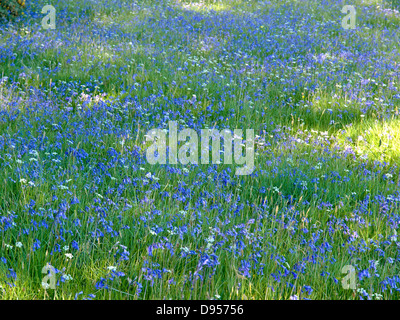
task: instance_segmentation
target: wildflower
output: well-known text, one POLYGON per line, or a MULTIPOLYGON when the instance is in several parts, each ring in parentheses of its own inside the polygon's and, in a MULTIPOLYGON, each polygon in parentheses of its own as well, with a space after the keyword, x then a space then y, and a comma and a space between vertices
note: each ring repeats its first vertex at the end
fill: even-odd
POLYGON ((371 295, 373 296, 371 297, 375 297, 376 300, 382 300, 383 299, 383 295, 376 293, 375 293, 371 295))
POLYGON ((394 234, 390 237, 390 241, 393 242, 397 242, 397 231, 395 230, 393 230, 394 234))
POLYGON ((311 286, 305 286, 304 285, 303 290, 307 292, 308 296, 309 295, 312 293, 313 289, 312 290, 311 286))
POLYGON ((73 255, 71 253, 67 253, 64 255, 68 258, 66 259, 70 259, 69 260, 73 258, 73 255))
POLYGON ((71 275, 70 274, 66 274, 62 276, 62 279, 65 281, 72 281, 73 279, 71 275))
POLYGON ((279 193, 280 191, 278 187, 273 187, 273 189, 272 187, 273 191, 279 193))

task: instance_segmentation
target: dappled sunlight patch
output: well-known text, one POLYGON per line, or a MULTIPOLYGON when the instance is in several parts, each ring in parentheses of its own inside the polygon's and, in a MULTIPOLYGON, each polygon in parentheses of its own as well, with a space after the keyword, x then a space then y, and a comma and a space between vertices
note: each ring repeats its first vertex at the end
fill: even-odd
POLYGON ((176 0, 175 2, 177 6, 178 6, 184 10, 193 11, 210 11, 210 10, 218 12, 219 11, 225 11, 231 9, 231 6, 232 2, 236 3, 242 1, 225 1, 205 0, 201 0, 195 1, 189 0, 176 0))
POLYGON ((397 163, 400 159, 400 120, 396 119, 391 120, 387 120, 384 122, 376 120, 366 120, 354 125, 349 126, 343 131, 338 134, 338 137, 342 142, 346 150, 352 151, 358 157, 363 160, 382 161, 380 162, 397 163))
MULTIPOLYGON (((274 1, 272 2, 267 0, 263 1, 247 0, 173 0, 174 4, 179 8, 186 11, 209 13, 209 12, 220 13, 228 12, 238 14, 250 14, 257 10, 265 10, 270 8, 274 6, 278 7, 282 5, 281 1, 278 2, 274 1)), ((295 0, 286 0, 285 3, 295 3, 295 0)))

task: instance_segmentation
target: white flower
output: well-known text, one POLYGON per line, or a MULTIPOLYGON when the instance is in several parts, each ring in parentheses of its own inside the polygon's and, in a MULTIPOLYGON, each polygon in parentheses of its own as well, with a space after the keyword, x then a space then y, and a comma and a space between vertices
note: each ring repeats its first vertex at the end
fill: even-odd
POLYGON ((22 248, 23 244, 21 242, 18 242, 14 245, 17 246, 15 247, 22 248))
POLYGON ((396 242, 397 240, 397 232, 398 231, 394 230, 394 235, 390 237, 390 239, 392 242, 396 242))
POLYGON ((19 182, 23 184, 27 183, 27 180, 25 179, 20 179, 20 181, 19 182))
POLYGON ((69 246, 64 246, 63 249, 64 251, 68 251, 69 250, 69 246))
POLYGON ((215 240, 213 236, 211 236, 207 238, 206 241, 206 242, 211 243, 213 243, 215 240))
POLYGON ((185 252, 186 253, 187 253, 191 250, 187 247, 181 247, 181 250, 185 252))
POLYGON ((66 275, 63 275, 63 277, 65 281, 69 281, 73 280, 72 276, 68 274, 64 274, 66 275))
POLYGON ((106 268, 111 271, 116 271, 116 267, 114 266, 110 266, 106 268))
POLYGON ((28 152, 30 153, 28 154, 36 156, 37 158, 39 156, 38 152, 36 150, 32 150, 28 152))
POLYGON ((73 257, 74 256, 70 253, 66 253, 65 255, 67 258, 68 259, 72 259, 73 257))
POLYGON ((383 295, 376 293, 372 294, 372 298, 373 297, 375 296, 376 300, 382 300, 383 299, 383 295))

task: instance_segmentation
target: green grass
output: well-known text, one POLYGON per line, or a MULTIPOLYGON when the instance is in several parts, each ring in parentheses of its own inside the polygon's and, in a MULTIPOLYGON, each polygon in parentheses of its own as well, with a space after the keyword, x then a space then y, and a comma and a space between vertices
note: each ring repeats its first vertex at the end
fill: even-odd
MULTIPOLYGON (((267 71, 261 67, 265 57, 282 51, 266 46, 264 50, 252 49, 251 45, 258 22, 242 31, 233 26, 224 40, 241 39, 249 48, 246 60, 235 59, 234 54, 202 49, 202 29, 207 27, 206 20, 197 21, 198 35, 186 40, 177 30, 148 30, 145 22, 162 13, 173 14, 153 5, 152 1, 143 2, 143 9, 136 12, 111 7, 93 9, 83 1, 64 4, 73 12, 84 12, 95 30, 108 30, 118 26, 122 36, 106 40, 99 36, 84 36, 77 30, 68 33, 75 45, 62 44, 41 50, 34 46, 29 55, 17 46, 15 52, 17 59, 8 56, 2 63, 1 75, 15 77, 22 71, 29 75, 12 88, 6 84, 0 86, 1 104, 9 110, 13 100, 21 111, 13 120, 0 122, 0 135, 43 141, 37 156, 26 153, 21 157, 12 149, 2 150, 0 180, 0 217, 16 214, 18 226, 32 226, 46 218, 49 227, 24 234, 15 227, 2 232, 1 255, 19 264, 14 268, 18 275, 14 288, 2 283, 0 299, 73 299, 76 293, 83 291, 85 295, 95 292, 98 299, 211 299, 218 295, 225 299, 287 299, 292 295, 299 295, 302 285, 313 284, 312 299, 357 299, 356 291, 343 289, 331 279, 342 279, 341 268, 350 263, 367 269, 369 261, 382 259, 372 245, 358 257, 349 255, 347 246, 341 247, 350 238, 340 222, 345 220, 350 230, 360 235, 357 244, 389 238, 393 232, 387 226, 390 215, 382 216, 379 205, 370 203, 366 226, 350 219, 366 196, 390 195, 398 191, 399 121, 396 113, 389 114, 385 101, 391 101, 391 108, 398 108, 399 102, 387 87, 390 81, 398 87, 400 78, 379 74, 356 61, 330 56, 314 70, 307 69, 303 59, 307 52, 297 52, 291 72, 275 64, 275 69, 267 71), (260 135, 255 167, 264 174, 245 177, 232 176, 227 187, 218 175, 200 175, 209 168, 205 165, 188 167, 189 171, 179 176, 166 172, 165 167, 142 164, 143 170, 113 163, 107 151, 113 147, 130 164, 134 148, 145 151, 143 122, 170 108, 204 121, 210 128, 216 124, 234 128, 252 128, 260 135), (315 253, 307 243, 312 241, 312 233, 327 225, 332 225, 333 233, 323 232, 315 244, 327 241, 333 246, 325 256, 307 265, 306 273, 285 280, 297 285, 295 290, 266 276, 278 271, 278 264, 270 256, 279 254, 290 269, 308 255, 315 253), (125 177, 142 178, 151 171, 164 191, 179 193, 180 182, 185 182, 192 193, 188 207, 171 197, 164 198, 148 184, 128 185, 118 196, 108 191, 119 186, 125 177), (119 243, 129 247, 130 259, 118 265, 127 276, 114 281, 110 290, 94 290, 95 283, 108 272, 107 267, 117 264, 114 255, 119 243), (222 234, 244 223, 243 246, 239 255, 213 247, 222 238, 212 226, 220 228, 222 234), (48 262, 74 278, 53 290, 42 290, 42 269, 48 262), (207 267, 203 274, 204 280, 192 283, 186 280, 195 271, 200 258, 199 250, 210 253, 218 252, 219 266, 213 276, 207 267), (90 128, 100 122, 107 126, 138 128, 137 135, 123 138, 117 134, 102 135, 75 133, 74 127, 90 128), (66 119, 62 113, 48 115, 31 101, 33 87, 41 90, 50 102, 60 107, 73 106, 70 118, 66 119), (264 273, 245 278, 238 270, 242 261, 261 248, 266 252, 260 259, 264 273), (167 249, 155 249, 152 257, 148 255, 147 247, 167 237, 175 250, 196 250, 188 259, 171 258, 167 249), (101 225, 98 211, 104 208, 118 236, 93 239, 89 235, 101 225), (88 105, 96 115, 87 119, 79 111, 83 106, 82 93, 103 99, 109 107, 108 113, 96 110, 95 102, 88 105), (61 253, 49 254, 62 235, 66 244, 78 238, 81 248, 68 260, 61 247, 61 253), (201 103, 195 108, 163 104, 163 97, 150 100, 161 89, 168 99, 190 99, 194 93, 201 103), (124 106, 124 98, 131 97, 154 104, 154 110, 144 116, 124 106), (78 195, 80 203, 71 205, 66 212, 67 218, 62 226, 53 222, 52 212, 65 200, 70 200, 78 195), (344 87, 360 84, 361 78, 372 78, 377 83, 367 92, 360 90, 357 99, 350 99, 344 87), (151 285, 143 268, 145 260, 169 271, 151 285), (66 153, 71 146, 85 150, 90 156, 81 162, 66 153), (106 177, 99 184, 96 179, 98 163, 111 164, 106 177), (76 95, 70 100, 72 93, 57 90, 70 82, 76 82, 76 95), (152 216, 151 223, 142 223, 139 218, 156 209, 161 213, 152 216), (376 101, 377 108, 361 112, 366 99, 376 101), (195 209, 196 199, 207 199, 201 216, 195 209), (244 200, 242 210, 235 211, 230 204, 239 197, 244 200), (137 288, 126 277, 144 283, 140 296, 135 295, 137 288), (345 79, 328 79, 330 73, 342 69, 345 79), (171 230, 184 226, 190 231, 182 238, 171 230), (246 65, 254 67, 240 76, 232 72, 246 65), (267 203, 268 210, 262 215, 252 206, 267 203), (28 186, 35 170, 41 174, 35 178, 38 187, 28 186), (163 50, 164 61, 152 59, 152 54, 163 50), (139 203, 144 193, 156 206, 139 203), (43 250, 33 251, 32 244, 38 238, 43 250), (29 215, 29 205, 33 199, 37 216, 29 215), (307 84, 318 79, 319 87, 312 91, 307 84), (157 235, 151 232, 150 225, 165 230, 157 235), (211 78, 202 78, 205 61, 211 78), (346 148, 354 149, 355 155, 342 156, 346 148), (319 275, 323 271, 332 274, 328 281, 319 275), (72 223, 75 218, 81 219, 81 228, 72 223), (296 233, 291 233, 290 224, 298 226, 296 233), (337 183, 336 175, 348 178, 337 183), (332 203, 331 207, 320 207, 323 202, 332 203), (274 103, 283 104, 285 108, 274 108, 274 103), (24 174, 28 178, 26 183, 19 181, 24 174), (17 242, 23 242, 23 248, 14 247, 17 242), (254 224, 245 224, 251 219, 257 219, 254 224), (262 194, 258 191, 262 186, 267 190, 262 194), (127 224, 131 229, 120 229, 127 224), (368 169, 372 174, 362 175, 368 169)), ((359 27, 352 37, 338 28, 332 28, 332 33, 312 55, 334 51, 344 43, 356 48, 364 41, 375 41, 377 53, 386 53, 393 62, 400 63, 398 42, 381 37, 384 31, 398 33, 398 18, 378 15, 369 17, 360 12, 361 19, 370 29, 359 27)), ((261 7, 254 1, 237 1, 215 2, 181 1, 177 6, 178 13, 193 17, 200 13, 207 15, 227 13, 262 15, 281 8, 297 1, 275 2, 261 7)), ((1 35, 1 46, 13 37, 14 41, 37 41, 38 31, 33 27, 16 23, 11 26, 16 34, 1 35)), ((316 1, 308 1, 309 7, 299 6, 292 14, 303 15, 312 8, 312 16, 328 24, 336 18, 334 11, 323 13, 325 8, 316 1)), ((379 271, 380 279, 398 274, 398 266, 382 261, 379 271)), ((369 293, 379 292, 379 279, 371 277, 361 284, 369 293)), ((398 248, 393 243, 384 248, 386 256, 398 256, 398 248)), ((57 28, 66 28, 75 18, 72 13, 70 19, 60 19, 57 28)), ((399 299, 398 293, 383 292, 383 299, 399 299)), ((54 41, 60 36, 56 32, 46 35, 47 41, 54 41)), ((7 268, 0 267, 0 276, 6 280, 7 268)), ((216 167, 220 175, 231 165, 216 167)), ((359 7, 367 5, 367 1, 354 1, 359 7)), ((226 237, 226 245, 233 245, 235 240, 226 237)), ((215 26, 213 36, 218 37, 219 28, 215 26)))

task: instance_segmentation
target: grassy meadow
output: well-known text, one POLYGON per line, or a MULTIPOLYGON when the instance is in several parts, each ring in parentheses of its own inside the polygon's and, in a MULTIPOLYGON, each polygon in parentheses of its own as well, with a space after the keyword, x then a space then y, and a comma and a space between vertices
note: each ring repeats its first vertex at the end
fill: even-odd
POLYGON ((247 0, 90 0, 27 1, 24 15, 0 24, 0 299, 296 299, 391 300, 400 298, 400 240, 397 235, 400 222, 400 37, 400 5, 396 1, 282 0, 261 1, 247 0), (150 165, 146 158, 146 133, 153 128, 168 129, 168 121, 177 121, 180 129, 253 129, 255 134, 255 170, 248 176, 235 175, 236 164, 180 164, 150 165), (342 28, 342 6, 353 4, 357 12, 355 30, 342 28), (43 29, 41 8, 48 3, 56 8, 56 29, 43 29), (343 267, 353 266, 355 288, 345 289, 343 267), (55 271, 55 289, 47 287, 46 266, 55 271))

